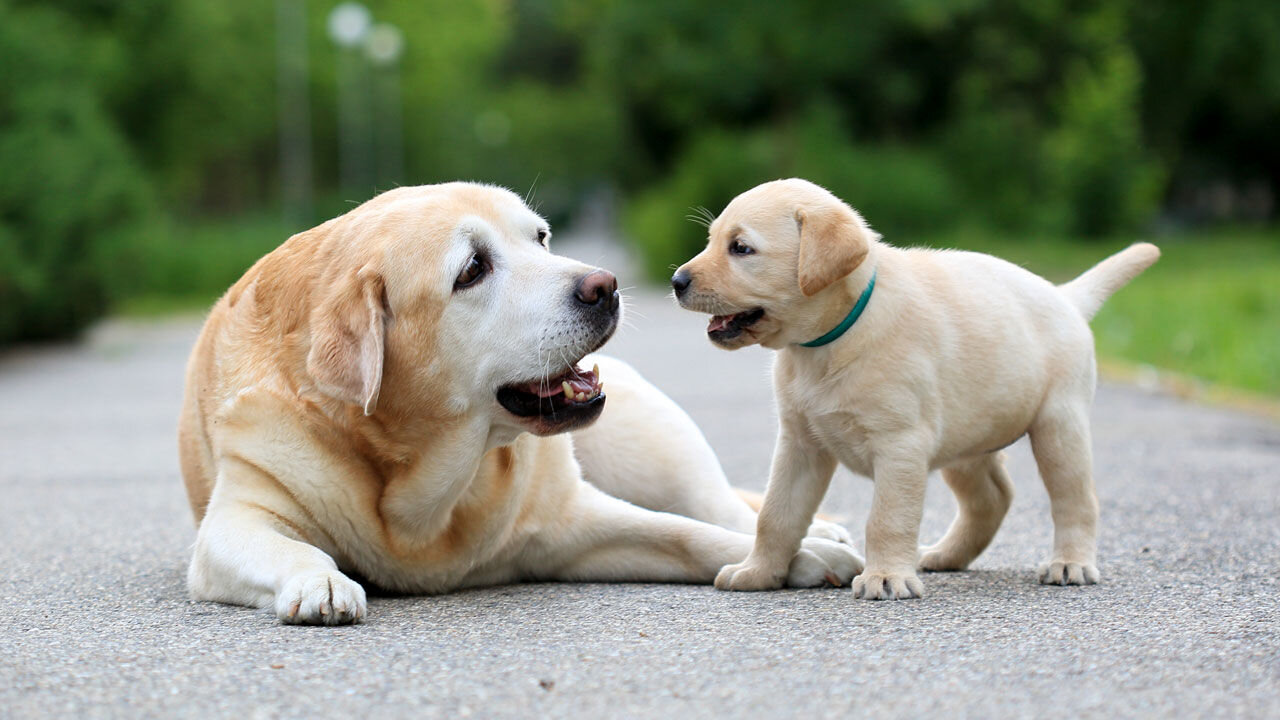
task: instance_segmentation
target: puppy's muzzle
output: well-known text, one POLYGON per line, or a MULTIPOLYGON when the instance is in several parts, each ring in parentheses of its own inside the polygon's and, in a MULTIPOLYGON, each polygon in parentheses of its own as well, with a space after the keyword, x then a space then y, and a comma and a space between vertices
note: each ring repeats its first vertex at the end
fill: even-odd
POLYGON ((673 276, 671 280, 671 284, 677 298, 681 298, 686 293, 692 282, 691 274, 685 269, 681 267, 673 276))

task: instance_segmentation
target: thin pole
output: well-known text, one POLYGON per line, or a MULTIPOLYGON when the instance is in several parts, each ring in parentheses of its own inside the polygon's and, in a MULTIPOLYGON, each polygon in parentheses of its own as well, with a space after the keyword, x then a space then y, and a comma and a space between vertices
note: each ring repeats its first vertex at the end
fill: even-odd
POLYGON ((312 147, 309 90, 309 68, 307 47, 306 0, 276 0, 278 136, 280 159, 281 198, 284 220, 287 226, 300 229, 308 226, 314 221, 312 147))

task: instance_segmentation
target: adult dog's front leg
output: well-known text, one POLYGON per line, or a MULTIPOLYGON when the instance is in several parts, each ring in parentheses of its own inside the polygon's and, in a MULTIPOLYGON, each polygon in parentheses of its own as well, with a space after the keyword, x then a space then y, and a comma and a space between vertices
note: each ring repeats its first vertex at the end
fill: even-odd
MULTIPOLYGON (((580 486, 572 503, 558 524, 545 528, 528 546, 520 559, 521 573, 540 579, 571 581, 609 581, 711 583, 722 566, 740 560, 751 551, 751 536, 673 514, 646 510, 612 497, 584 482, 580 486)), ((791 588, 847 583, 862 565, 846 544, 810 537, 789 559, 783 578, 791 588)))
MULTIPOLYGON (((782 422, 772 467, 771 476, 757 523, 757 535, 750 554, 741 562, 726 566, 716 575, 715 586, 723 590, 754 591, 780 588, 787 578, 795 559, 803 554, 802 541, 824 496, 835 468, 835 460, 830 454, 803 441, 804 433, 791 427, 785 418, 782 422)), ((849 554, 857 571, 861 569, 861 560, 850 550, 849 554)))
POLYGON ((852 587, 855 597, 872 600, 918 598, 923 596, 923 585, 916 574, 918 533, 922 515, 928 469, 924 462, 887 458, 876 461, 872 507, 866 529, 867 562, 865 571, 854 579, 852 587))
POLYGON ((335 561, 323 551, 306 541, 297 518, 291 519, 290 502, 260 488, 251 500, 241 496, 236 481, 259 482, 265 479, 260 471, 235 460, 224 461, 223 471, 239 477, 222 477, 199 529, 188 577, 189 589, 193 599, 259 607, 273 607, 278 618, 284 623, 337 625, 359 622, 366 615, 366 596, 363 588, 338 570, 335 561))

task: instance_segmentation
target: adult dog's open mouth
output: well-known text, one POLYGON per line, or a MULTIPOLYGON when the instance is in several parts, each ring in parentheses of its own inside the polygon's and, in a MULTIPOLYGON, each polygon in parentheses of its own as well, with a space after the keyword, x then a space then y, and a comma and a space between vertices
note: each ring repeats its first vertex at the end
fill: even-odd
POLYGON ((598 365, 589 370, 582 370, 575 364, 559 375, 503 386, 497 390, 497 400, 509 413, 522 418, 539 418, 549 429, 580 425, 594 419, 602 411, 605 400, 598 365))
POLYGON ((707 329, 708 336, 714 341, 722 341, 732 339, 738 336, 746 329, 753 325, 764 317, 765 313, 763 307, 728 315, 715 315, 710 319, 707 329))

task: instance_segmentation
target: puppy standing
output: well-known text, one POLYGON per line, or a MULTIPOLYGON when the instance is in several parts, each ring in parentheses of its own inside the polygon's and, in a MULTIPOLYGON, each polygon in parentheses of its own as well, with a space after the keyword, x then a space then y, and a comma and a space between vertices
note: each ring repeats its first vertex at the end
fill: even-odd
POLYGON ((714 582, 721 589, 760 590, 780 587, 790 561, 827 488, 837 462, 874 480, 875 490, 866 532, 867 567, 852 583, 855 596, 874 600, 920 597, 924 589, 914 570, 965 569, 990 543, 1010 504, 1013 492, 1000 450, 1027 433, 1050 498, 1055 529, 1053 554, 1040 571, 1041 583, 1081 584, 1097 583, 1096 544, 1098 505, 1094 490, 1088 417, 1097 378, 1089 320, 1108 297, 1160 257, 1156 246, 1141 243, 1113 256, 1060 288, 999 258, 968 252, 899 249, 883 244, 857 213, 826 190, 800 179, 768 182, 736 197, 710 227, 708 248, 679 269, 671 281, 683 308, 714 314, 707 331, 712 341, 730 350, 756 343, 779 351, 773 372, 781 425, 754 549, 743 562, 723 568, 714 582), (960 509, 945 537, 918 556, 917 541, 928 472, 941 468, 960 509))

